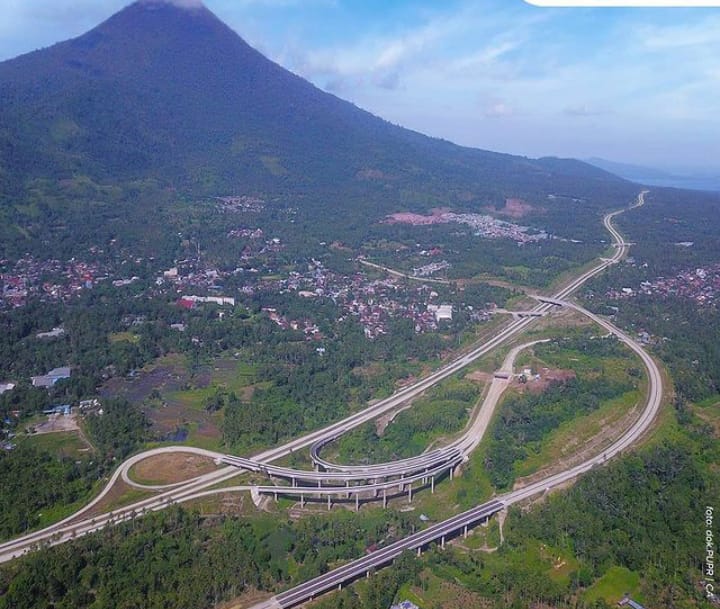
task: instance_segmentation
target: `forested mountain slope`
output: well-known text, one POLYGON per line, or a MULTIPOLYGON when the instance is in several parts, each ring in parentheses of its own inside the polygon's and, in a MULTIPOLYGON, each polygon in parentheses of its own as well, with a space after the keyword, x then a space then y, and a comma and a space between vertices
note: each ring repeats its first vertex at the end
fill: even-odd
POLYGON ((0 196, 6 243, 40 237, 50 241, 42 222, 63 223, 74 210, 82 209, 82 218, 92 223, 110 213, 124 213, 128 222, 154 222, 148 210, 169 196, 217 196, 230 194, 274 196, 300 206, 314 217, 332 212, 340 217, 373 217, 402 209, 424 210, 439 204, 461 205, 465 208, 502 204, 507 196, 545 205, 572 206, 572 199, 582 200, 583 212, 627 200, 638 188, 612 175, 582 162, 547 158, 537 160, 461 147, 395 126, 319 89, 256 52, 206 8, 189 9, 147 0, 133 4, 82 36, 0 64, 0 196), (547 195, 569 196, 549 201, 547 195))

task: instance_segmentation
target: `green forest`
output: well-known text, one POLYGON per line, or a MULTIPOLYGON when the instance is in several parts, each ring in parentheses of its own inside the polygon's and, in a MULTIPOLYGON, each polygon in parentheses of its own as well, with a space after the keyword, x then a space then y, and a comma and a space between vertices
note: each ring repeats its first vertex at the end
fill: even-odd
MULTIPOLYGON (((702 591, 696 586, 703 556, 704 537, 698 534, 705 507, 720 500, 720 481, 711 466, 717 461, 717 442, 707 445, 703 434, 684 426, 674 442, 660 442, 586 476, 569 491, 557 493, 530 511, 513 507, 505 524, 505 542, 496 553, 469 552, 460 545, 426 552, 421 560, 404 556, 390 569, 320 602, 319 606, 367 609, 389 606, 401 589, 432 597, 441 580, 461 586, 487 607, 520 609, 540 603, 564 609, 606 609, 614 604, 594 595, 596 583, 619 568, 640 575, 635 594, 650 606, 682 609, 702 606, 702 591), (552 576, 559 556, 570 565, 552 576)), ((293 522, 266 515, 239 517, 208 515, 177 507, 112 527, 74 542, 34 553, 0 569, 0 607, 18 609, 42 606, 82 608, 109 607, 213 607, 253 589, 275 592, 321 573, 340 561, 356 557, 372 544, 386 544, 420 526, 416 514, 371 509, 357 514, 343 511, 309 517, 293 522)))
POLYGON ((326 516, 311 516, 295 522, 260 515, 250 519, 224 516, 203 517, 197 512, 176 507, 109 528, 99 533, 28 556, 0 569, 0 608, 5 609, 33 609, 42 606, 70 609, 97 609, 110 607, 177 608, 214 607, 247 591, 263 590, 274 591, 323 573, 332 565, 359 555, 371 544, 388 543, 412 531, 413 519, 404 514, 377 510, 357 515, 348 512, 326 516))
POLYGON ((68 506, 89 500, 98 489, 100 483, 104 484, 107 476, 125 458, 143 446, 148 436, 148 422, 142 412, 136 407, 123 400, 108 400, 103 405, 104 415, 90 415, 85 420, 85 427, 95 450, 83 456, 51 452, 46 449, 36 447, 27 441, 20 442, 14 450, 0 452, 0 479, 4 482, 0 487, 0 539, 9 538, 34 529, 43 524, 49 524, 53 519, 43 518, 44 513, 64 513, 68 506))

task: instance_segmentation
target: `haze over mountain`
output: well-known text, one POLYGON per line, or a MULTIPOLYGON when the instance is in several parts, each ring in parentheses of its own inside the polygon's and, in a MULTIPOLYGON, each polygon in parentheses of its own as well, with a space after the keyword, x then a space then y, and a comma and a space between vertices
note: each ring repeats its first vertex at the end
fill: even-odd
POLYGON ((237 194, 283 195, 324 212, 381 214, 400 209, 424 209, 439 204, 471 206, 502 202, 507 197, 521 197, 535 203, 557 193, 590 200, 601 206, 627 199, 637 188, 606 172, 579 161, 549 158, 536 160, 461 147, 395 126, 319 89, 262 56, 196 0, 145 0, 132 4, 81 37, 0 63, 0 188, 4 223, 26 236, 36 220, 50 211, 56 217, 64 212, 57 200, 54 208, 46 201, 56 185, 85 185, 73 190, 74 201, 90 196, 100 204, 107 193, 98 185, 112 186, 114 202, 138 198, 138 183, 149 181, 192 197, 237 194))
POLYGON ((720 191, 720 174, 709 170, 704 171, 698 170, 669 170, 616 162, 594 157, 586 160, 588 163, 629 180, 645 184, 664 187, 673 187, 694 190, 720 191))

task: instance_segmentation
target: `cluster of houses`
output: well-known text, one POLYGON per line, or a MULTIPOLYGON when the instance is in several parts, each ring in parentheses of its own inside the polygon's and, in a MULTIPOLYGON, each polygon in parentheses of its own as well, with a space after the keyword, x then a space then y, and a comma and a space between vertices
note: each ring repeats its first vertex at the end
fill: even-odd
POLYGON ((392 214, 386 217, 385 222, 391 224, 408 224, 416 226, 454 223, 469 226, 475 236, 493 239, 509 239, 521 244, 541 241, 550 238, 549 234, 543 230, 535 230, 530 227, 520 225, 498 219, 486 214, 466 213, 456 213, 444 210, 436 210, 431 215, 426 215, 404 212, 392 214))
POLYGON ((453 321, 453 305, 439 302, 439 294, 426 285, 409 285, 402 279, 392 276, 381 279, 370 279, 364 272, 357 272, 350 275, 343 275, 329 270, 320 261, 312 260, 306 272, 291 272, 287 280, 277 280, 272 288, 281 292, 293 292, 304 298, 324 298, 332 300, 344 313, 340 321, 349 316, 358 318, 367 338, 372 339, 387 333, 389 321, 396 318, 411 319, 417 334, 436 330, 442 322, 453 321))
POLYGON ((174 286, 179 293, 190 288, 201 288, 211 291, 222 290, 222 284, 223 274, 219 271, 215 269, 208 269, 196 268, 196 261, 188 260, 177 262, 177 265, 162 272, 162 274, 156 278, 155 283, 158 287, 168 284, 174 286))
POLYGON ((209 303, 221 306, 227 305, 234 307, 236 302, 234 297, 218 296, 204 296, 190 295, 188 296, 182 296, 177 302, 178 306, 189 309, 195 308, 198 304, 209 303))
POLYGON ((72 259, 66 262, 55 260, 39 261, 29 255, 18 260, 12 269, 5 269, 0 274, 0 307, 14 308, 24 306, 30 297, 36 297, 44 301, 64 301, 83 290, 92 287, 96 282, 107 278, 104 268, 99 264, 72 259))
POLYGON ((265 201, 263 199, 252 196, 245 195, 241 196, 232 196, 216 197, 218 210, 229 212, 254 212, 256 213, 262 211, 265 205, 265 201))
POLYGON ((626 287, 608 290, 606 297, 614 299, 626 299, 641 295, 665 297, 670 296, 685 298, 692 300, 700 306, 704 306, 716 304, 720 298, 720 264, 683 271, 672 277, 659 277, 652 281, 642 281, 638 288, 626 287))
MULTIPOLYGON (((291 271, 284 277, 266 277, 237 289, 239 294, 250 296, 258 292, 295 293, 301 297, 330 299, 343 310, 344 315, 358 318, 367 337, 372 339, 388 332, 388 322, 395 318, 411 319, 416 332, 421 333, 436 330, 441 323, 453 320, 453 308, 451 304, 438 302, 439 295, 424 285, 407 286, 404 281, 394 277, 370 279, 366 273, 340 274, 329 270, 319 261, 312 259, 304 271, 291 271)), ((185 287, 203 287, 210 291, 222 289, 216 280, 223 279, 224 275, 215 271, 192 272, 179 265, 164 272, 160 283, 171 283, 179 292, 185 287)), ((305 332, 308 340, 318 337, 319 331, 315 323, 306 319, 290 319, 281 312, 266 307, 265 311, 273 321, 282 327, 305 332)), ((236 297, 183 295, 177 299, 178 306, 191 309, 205 303, 235 306, 236 297)), ((242 229, 242 234, 257 235, 261 229, 242 229)), ((265 244, 276 245, 274 240, 270 240, 265 244)))
POLYGON ((290 320, 285 316, 281 314, 274 307, 263 307, 262 311, 268 315, 269 319, 282 328, 303 332, 307 340, 319 340, 325 338, 320 331, 318 326, 311 321, 306 319, 296 320, 297 319, 290 320))
POLYGON ((445 270, 451 267, 450 263, 444 260, 439 261, 431 263, 418 267, 412 269, 412 276, 421 278, 424 277, 429 277, 435 273, 440 271, 445 270))
MULTIPOLYGON (((70 378, 71 374, 71 367, 59 367, 50 370, 45 374, 31 377, 32 385, 36 387, 50 388, 60 380, 70 378)), ((11 441, 14 436, 12 429, 13 422, 10 418, 6 418, 3 422, 2 432, 4 436, 0 442, 0 449, 8 451, 15 449, 15 444, 11 441)), ((72 407, 68 404, 56 405, 42 411, 47 415, 69 415, 72 407)), ((0 395, 12 390, 16 387, 16 383, 11 381, 0 382, 0 395)), ((17 410, 11 412, 12 416, 19 417, 21 413, 17 410)))

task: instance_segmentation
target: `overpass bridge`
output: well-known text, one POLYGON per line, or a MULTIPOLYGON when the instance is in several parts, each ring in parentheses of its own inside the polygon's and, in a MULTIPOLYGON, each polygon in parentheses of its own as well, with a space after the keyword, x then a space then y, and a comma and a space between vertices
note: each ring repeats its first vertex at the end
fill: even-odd
POLYGON ((368 577, 376 568, 388 565, 405 551, 414 551, 419 553, 433 543, 439 543, 443 548, 446 540, 461 535, 467 535, 468 529, 481 522, 485 522, 494 514, 502 510, 506 505, 501 501, 493 500, 425 529, 349 563, 324 575, 312 579, 253 607, 253 609, 287 609, 308 601, 323 593, 333 589, 340 589, 344 585, 362 577, 368 577))

